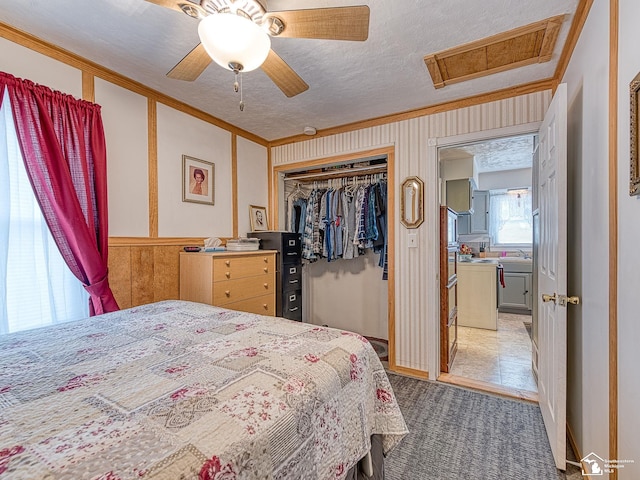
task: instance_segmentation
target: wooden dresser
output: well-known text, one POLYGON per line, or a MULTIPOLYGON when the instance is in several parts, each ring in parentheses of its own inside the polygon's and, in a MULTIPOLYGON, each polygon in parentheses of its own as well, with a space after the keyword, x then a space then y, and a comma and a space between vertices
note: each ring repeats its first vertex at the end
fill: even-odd
POLYGON ((180 299, 204 303, 231 309, 272 316, 276 314, 275 264, 277 252, 269 249, 247 252, 222 252, 208 253, 202 252, 194 253, 180 252, 180 299))

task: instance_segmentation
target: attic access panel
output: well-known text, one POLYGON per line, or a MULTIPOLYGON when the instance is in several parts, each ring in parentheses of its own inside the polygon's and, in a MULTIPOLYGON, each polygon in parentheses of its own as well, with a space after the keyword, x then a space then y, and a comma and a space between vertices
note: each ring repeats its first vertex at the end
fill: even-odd
POLYGON ((549 61, 553 53, 560 28, 564 20, 565 15, 560 15, 480 40, 425 56, 424 60, 434 83, 435 88, 441 88, 447 85, 464 81, 536 63, 543 63, 549 61))

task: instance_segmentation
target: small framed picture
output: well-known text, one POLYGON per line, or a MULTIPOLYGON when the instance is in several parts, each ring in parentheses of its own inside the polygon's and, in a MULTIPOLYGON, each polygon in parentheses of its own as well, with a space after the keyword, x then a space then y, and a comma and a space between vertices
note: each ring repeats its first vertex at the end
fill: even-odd
POLYGON ((183 167, 182 171, 183 181, 182 179, 183 202, 190 202, 214 205, 214 195, 215 183, 214 164, 186 155, 182 155, 182 162, 183 167))
POLYGON ((253 232, 258 231, 264 231, 268 230, 268 225, 266 209, 265 207, 259 206, 249 205, 250 217, 251 229, 253 232))

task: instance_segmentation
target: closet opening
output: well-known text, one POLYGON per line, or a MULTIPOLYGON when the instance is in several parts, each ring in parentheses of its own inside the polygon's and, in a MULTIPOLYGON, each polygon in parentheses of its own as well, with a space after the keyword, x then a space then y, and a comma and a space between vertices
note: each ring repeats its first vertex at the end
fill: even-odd
POLYGON ((394 349, 394 289, 393 260, 394 214, 393 147, 377 150, 274 167, 274 224, 278 230, 298 233, 302 246, 302 318, 303 322, 355 332, 368 339, 385 365, 392 370, 395 366, 394 349))

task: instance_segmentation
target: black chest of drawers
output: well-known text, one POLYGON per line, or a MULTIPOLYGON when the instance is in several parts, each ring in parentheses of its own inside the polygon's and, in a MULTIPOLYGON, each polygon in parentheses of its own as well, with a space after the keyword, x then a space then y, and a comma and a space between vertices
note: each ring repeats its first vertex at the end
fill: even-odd
POLYGON ((276 267, 276 316, 298 321, 302 321, 302 279, 301 246, 301 235, 296 233, 272 231, 268 232, 252 232, 247 236, 260 239, 260 249, 277 250, 276 267))

